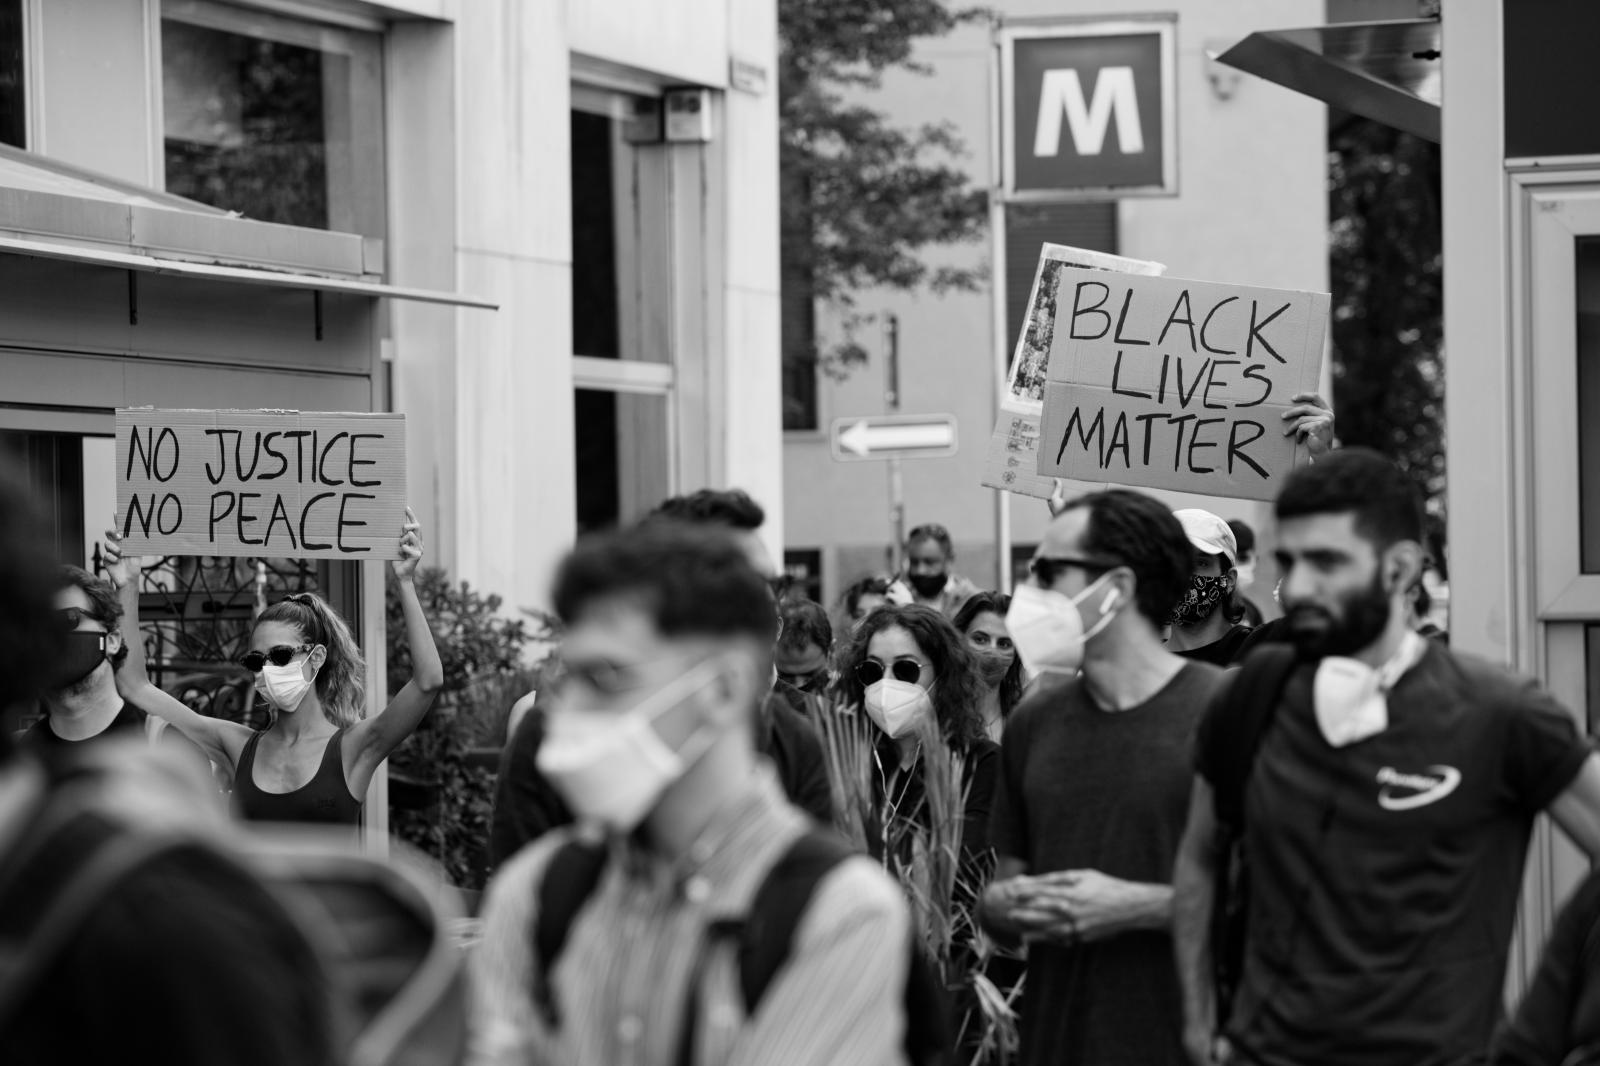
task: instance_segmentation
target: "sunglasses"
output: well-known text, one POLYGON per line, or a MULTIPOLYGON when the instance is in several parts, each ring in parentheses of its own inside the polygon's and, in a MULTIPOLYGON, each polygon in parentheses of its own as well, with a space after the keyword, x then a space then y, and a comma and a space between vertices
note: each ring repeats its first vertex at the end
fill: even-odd
POLYGON ((279 667, 287 666, 300 653, 309 651, 316 646, 312 644, 302 644, 297 646, 285 645, 274 646, 264 653, 259 651, 251 651, 240 656, 236 661, 252 673, 259 673, 267 662, 279 667))
POLYGON ((1076 557, 1034 555, 1029 564, 1029 572, 1045 587, 1053 586, 1059 576, 1064 570, 1075 567, 1094 572, 1104 572, 1122 564, 1117 561, 1076 557))
MULTIPOLYGON (((915 684, 920 680, 923 665, 911 657, 902 657, 894 660, 887 668, 889 674, 896 680, 904 683, 915 684)), ((869 687, 884 678, 886 668, 884 664, 874 659, 869 659, 857 665, 854 672, 857 680, 863 687, 869 687)))

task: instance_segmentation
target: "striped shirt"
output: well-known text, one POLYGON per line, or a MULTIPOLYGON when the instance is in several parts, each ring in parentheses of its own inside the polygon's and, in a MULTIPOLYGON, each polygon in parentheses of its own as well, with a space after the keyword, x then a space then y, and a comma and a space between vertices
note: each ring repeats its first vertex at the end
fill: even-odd
POLYGON ((900 891, 875 863, 864 857, 845 860, 820 880, 799 923, 788 959, 748 1017, 739 983, 738 944, 726 938, 707 940, 706 927, 714 920, 744 918, 767 872, 811 824, 789 803, 765 766, 752 775, 750 787, 716 814, 687 854, 671 864, 631 842, 617 841, 591 897, 574 919, 565 945, 548 977, 561 1012, 560 1027, 551 1028, 533 1003, 533 932, 542 873, 554 851, 573 838, 570 830, 555 831, 515 856, 491 883, 486 901, 482 941, 473 958, 472 1062, 477 1066, 530 1063, 582 1066, 678 1066, 692 970, 704 953, 696 1017, 694 1066, 898 1065, 903 1062, 904 1001, 909 931, 907 908, 900 891))

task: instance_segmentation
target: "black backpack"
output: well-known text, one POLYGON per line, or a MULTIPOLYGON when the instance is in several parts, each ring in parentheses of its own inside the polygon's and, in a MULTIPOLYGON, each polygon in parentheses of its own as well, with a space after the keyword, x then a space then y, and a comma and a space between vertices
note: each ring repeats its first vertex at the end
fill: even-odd
MULTIPOLYGON (((741 987, 746 1011, 752 1015, 769 984, 788 959, 797 927, 817 884, 834 866, 858 853, 829 829, 811 829, 800 837, 774 865, 754 895, 749 914, 744 919, 713 922, 707 932, 707 943, 730 939, 738 942, 741 987)), ((553 853, 539 885, 539 905, 533 931, 534 1001, 549 1026, 559 1027, 560 1015, 549 977, 566 941, 570 928, 600 880, 608 858, 605 846, 572 839, 553 853)), ((945 990, 934 969, 913 938, 904 999, 906 1019, 904 1049, 912 1066, 932 1066, 949 1060, 951 1046, 945 990)), ((692 1057, 700 965, 697 961, 689 985, 678 1062, 687 1065, 692 1057)))
POLYGON ((1284 686, 1298 660, 1293 645, 1269 643, 1248 655, 1222 695, 1209 728, 1217 761, 1211 786, 1217 834, 1210 935, 1218 1030, 1227 1022, 1242 974, 1247 933, 1250 870, 1243 842, 1245 826, 1245 793, 1256 755, 1271 726, 1284 686))
POLYGON ((192 858, 284 913, 286 933, 303 939, 309 980, 324 979, 331 999, 337 1059, 348 1066, 447 1066, 465 1059, 467 1018, 461 952, 449 935, 450 904, 427 880, 399 866, 358 854, 346 838, 303 826, 239 833, 226 839, 193 804, 195 798, 161 764, 169 755, 135 742, 113 742, 81 753, 58 779, 27 797, 27 828, 0 856, 0 1033, 97 908, 138 872, 173 859, 192 858))

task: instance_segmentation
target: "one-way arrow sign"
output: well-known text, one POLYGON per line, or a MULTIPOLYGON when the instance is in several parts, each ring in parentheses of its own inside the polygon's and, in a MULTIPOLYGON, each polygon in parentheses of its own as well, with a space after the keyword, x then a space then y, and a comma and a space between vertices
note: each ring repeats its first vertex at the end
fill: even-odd
POLYGON ((949 414, 926 415, 889 415, 840 418, 832 422, 831 437, 834 459, 841 461, 936 458, 955 455, 958 443, 956 418, 949 414))

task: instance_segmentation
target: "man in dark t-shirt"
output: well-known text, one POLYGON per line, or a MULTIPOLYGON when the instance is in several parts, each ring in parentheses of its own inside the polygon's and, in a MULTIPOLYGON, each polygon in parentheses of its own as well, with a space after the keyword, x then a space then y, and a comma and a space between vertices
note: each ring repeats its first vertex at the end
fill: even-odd
POLYGON ((1562 708, 1526 680, 1416 635, 1408 626, 1404 599, 1422 564, 1420 499, 1407 477, 1375 453, 1351 448, 1292 474, 1277 502, 1286 630, 1301 653, 1280 691, 1244 786, 1243 846, 1250 868, 1243 970, 1230 1014, 1218 1028, 1209 962, 1217 825, 1211 797, 1226 786, 1239 736, 1240 710, 1225 688, 1205 714, 1196 747, 1197 776, 1176 879, 1179 971, 1184 985, 1187 1047, 1193 1060, 1285 1066, 1350 1063, 1365 1066, 1440 1066, 1478 1060, 1495 1024, 1530 828, 1545 808, 1590 856, 1600 854, 1600 766, 1562 708))
POLYGON ((1159 631, 1188 583, 1192 552, 1177 519, 1157 501, 1137 493, 1113 489, 1070 502, 1050 525, 1032 564, 1034 585, 1019 589, 1007 621, 1011 635, 1029 671, 1055 675, 1022 702, 1007 722, 991 825, 991 844, 999 857, 996 879, 985 893, 981 918, 995 935, 1028 943, 1030 960, 1020 1008, 1021 1061, 1028 1066, 1178 1066, 1183 1060, 1180 1004, 1169 931, 1172 868, 1185 817, 1195 722, 1224 674, 1208 664, 1187 662, 1164 648, 1159 631))

